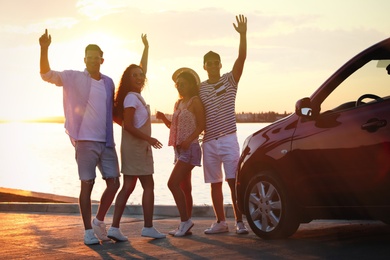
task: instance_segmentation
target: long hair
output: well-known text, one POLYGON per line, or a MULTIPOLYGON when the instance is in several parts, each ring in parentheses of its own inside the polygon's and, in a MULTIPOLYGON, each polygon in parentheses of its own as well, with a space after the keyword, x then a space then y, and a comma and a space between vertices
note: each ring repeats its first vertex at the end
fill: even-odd
MULTIPOLYGON (((188 81, 189 85, 189 93, 191 99, 194 96, 198 96, 199 92, 199 87, 196 80, 194 75, 192 73, 185 71, 181 73, 176 77, 178 78, 182 78, 188 81)), ((180 94, 179 93, 180 98, 184 98, 180 96, 180 94)))
POLYGON ((126 96, 129 92, 136 92, 139 90, 134 88, 131 84, 130 80, 131 74, 131 70, 137 68, 141 69, 143 73, 144 71, 141 66, 134 64, 132 64, 126 68, 121 78, 120 83, 115 95, 114 104, 113 115, 114 113, 114 121, 117 123, 121 125, 123 118, 123 114, 124 108, 123 104, 126 96))

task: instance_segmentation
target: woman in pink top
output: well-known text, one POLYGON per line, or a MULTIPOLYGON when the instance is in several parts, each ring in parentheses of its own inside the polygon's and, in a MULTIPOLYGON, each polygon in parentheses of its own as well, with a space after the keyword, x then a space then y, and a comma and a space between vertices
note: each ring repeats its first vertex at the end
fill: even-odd
POLYGON ((164 114, 158 111, 155 118, 161 119, 170 130, 169 141, 168 145, 173 146, 175 154, 175 165, 168 182, 168 186, 172 193, 179 211, 181 222, 178 228, 169 232, 169 234, 179 237, 190 233, 190 230, 194 225, 191 219, 192 212, 191 177, 191 171, 196 166, 201 166, 201 150, 198 139, 205 126, 205 116, 203 106, 198 96, 200 80, 196 72, 188 68, 180 68, 172 76, 179 94, 179 98, 175 104, 172 121, 169 121, 164 114))

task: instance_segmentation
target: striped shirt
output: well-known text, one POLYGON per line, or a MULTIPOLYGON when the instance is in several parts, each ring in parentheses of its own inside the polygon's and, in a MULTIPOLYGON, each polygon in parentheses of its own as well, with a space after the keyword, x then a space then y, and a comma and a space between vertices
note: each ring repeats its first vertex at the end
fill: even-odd
POLYGON ((211 84, 206 81, 202 82, 199 93, 200 97, 205 109, 206 121, 206 126, 205 128, 203 142, 206 142, 237 131, 235 112, 235 103, 238 86, 234 79, 232 72, 230 72, 222 75, 218 82, 211 84))

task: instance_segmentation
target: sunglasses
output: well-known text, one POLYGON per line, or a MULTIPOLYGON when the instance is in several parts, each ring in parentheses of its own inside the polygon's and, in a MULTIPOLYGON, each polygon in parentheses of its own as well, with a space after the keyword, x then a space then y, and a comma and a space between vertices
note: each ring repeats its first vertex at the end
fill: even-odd
POLYGON ((214 60, 216 61, 207 61, 206 64, 208 66, 217 66, 221 63, 220 62, 219 60, 214 60))
POLYGON ((131 76, 135 78, 140 77, 141 78, 145 78, 145 74, 143 73, 132 73, 131 76))
POLYGON ((176 88, 181 88, 179 89, 186 88, 188 85, 186 83, 177 83, 175 84, 176 88))

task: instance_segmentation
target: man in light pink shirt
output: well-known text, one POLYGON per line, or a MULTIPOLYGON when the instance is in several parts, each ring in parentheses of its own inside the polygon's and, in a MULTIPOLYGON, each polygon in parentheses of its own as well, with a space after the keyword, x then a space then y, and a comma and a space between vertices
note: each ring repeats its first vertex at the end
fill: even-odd
POLYGON ((51 43, 51 37, 47 31, 38 39, 41 47, 40 64, 40 71, 42 79, 50 83, 63 87, 63 100, 65 119, 65 128, 75 148, 76 159, 81 186, 79 201, 79 205, 85 229, 84 243, 88 245, 97 244, 101 241, 110 240, 107 235, 104 219, 107 212, 111 205, 119 186, 119 167, 113 135, 113 103, 115 87, 112 79, 100 73, 100 65, 104 63, 103 54, 99 46, 91 44, 86 47, 84 60, 86 67, 85 71, 67 70, 59 72, 51 70, 48 58, 48 50, 51 43), (91 203, 91 195, 96 176, 96 167, 98 167, 107 185, 106 190, 103 192, 96 217, 91 221, 92 216, 91 203))

